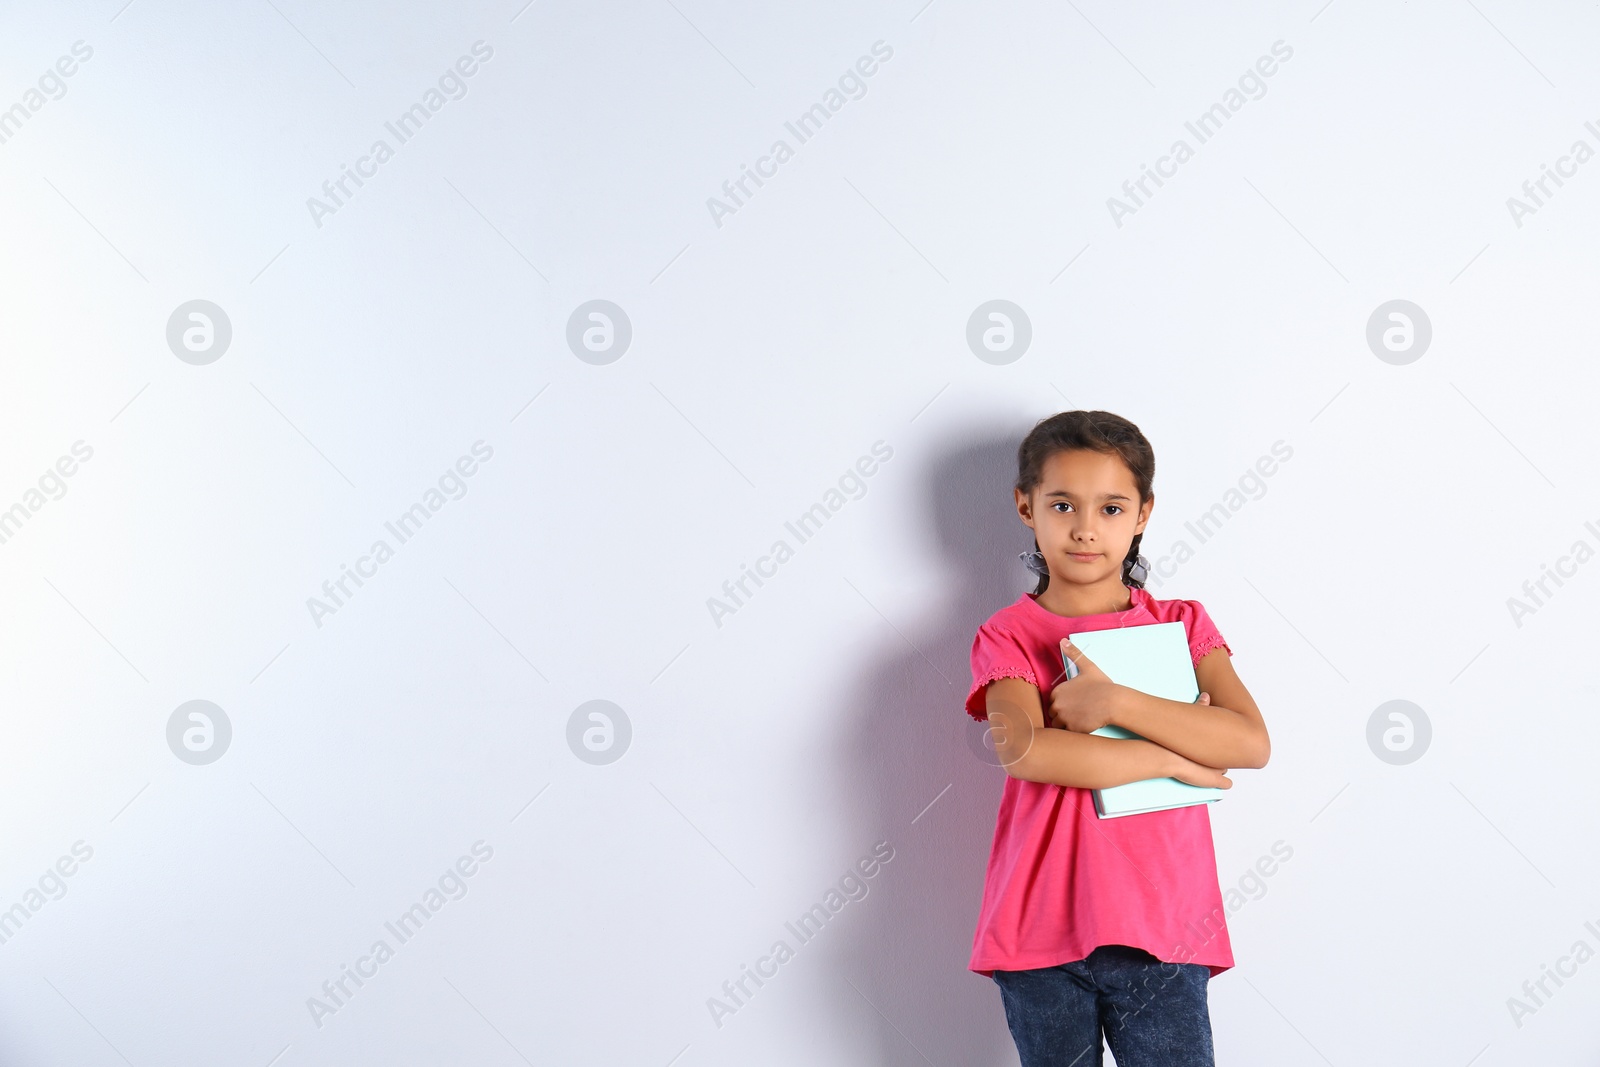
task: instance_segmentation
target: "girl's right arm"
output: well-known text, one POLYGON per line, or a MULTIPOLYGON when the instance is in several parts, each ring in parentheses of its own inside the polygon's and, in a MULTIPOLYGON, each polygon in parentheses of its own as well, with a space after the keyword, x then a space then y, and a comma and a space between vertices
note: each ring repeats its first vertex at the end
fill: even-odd
POLYGON ((1107 737, 1045 727, 1040 690, 1023 678, 1007 677, 990 682, 985 691, 985 702, 997 757, 1010 777, 1036 782, 1093 789, 1107 788, 1151 778, 1173 777, 1192 785, 1228 789, 1232 784, 1225 770, 1204 766, 1148 740, 1107 737))

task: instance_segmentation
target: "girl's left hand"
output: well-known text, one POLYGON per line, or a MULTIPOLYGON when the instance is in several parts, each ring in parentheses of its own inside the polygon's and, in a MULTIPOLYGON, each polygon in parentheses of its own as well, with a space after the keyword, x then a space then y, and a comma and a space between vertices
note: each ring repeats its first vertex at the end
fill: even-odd
POLYGON ((1049 726, 1087 734, 1111 723, 1120 687, 1114 682, 1068 639, 1061 639, 1062 653, 1075 664, 1079 672, 1076 678, 1063 680, 1052 689, 1047 717, 1049 726))

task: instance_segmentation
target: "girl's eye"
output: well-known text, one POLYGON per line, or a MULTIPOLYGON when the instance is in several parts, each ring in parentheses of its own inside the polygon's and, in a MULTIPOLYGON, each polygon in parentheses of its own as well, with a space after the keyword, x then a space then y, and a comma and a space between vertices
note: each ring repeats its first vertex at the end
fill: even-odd
MULTIPOLYGON (((1070 504, 1064 501, 1058 501, 1051 505, 1054 508, 1071 508, 1070 504)), ((1113 513, 1120 513, 1124 510, 1118 505, 1106 505, 1107 508, 1112 509, 1113 513)))

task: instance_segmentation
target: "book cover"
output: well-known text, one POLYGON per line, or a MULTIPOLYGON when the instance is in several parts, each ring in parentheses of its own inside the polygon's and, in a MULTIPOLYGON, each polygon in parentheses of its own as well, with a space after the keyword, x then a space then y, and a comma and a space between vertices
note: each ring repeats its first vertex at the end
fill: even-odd
MULTIPOLYGON (((1114 682, 1158 697, 1190 703, 1197 700, 1200 692, 1183 623, 1177 621, 1069 634, 1071 641, 1114 682)), ((1194 786, 1169 777, 1144 780, 1092 791, 1098 816, 1102 818, 1113 818, 1212 802, 1222 798, 1222 788, 1194 786)), ((1100 736, 1137 739, 1137 733, 1109 724, 1092 732, 1100 736)), ((1063 657, 1068 677, 1076 677, 1077 668, 1063 657)))

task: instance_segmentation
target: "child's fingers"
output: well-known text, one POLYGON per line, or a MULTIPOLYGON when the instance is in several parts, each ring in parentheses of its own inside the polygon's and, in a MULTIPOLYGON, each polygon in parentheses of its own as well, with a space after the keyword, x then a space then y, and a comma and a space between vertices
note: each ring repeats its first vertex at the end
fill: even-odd
POLYGON ((1067 638, 1062 638, 1060 646, 1064 656, 1071 660, 1073 664, 1081 670, 1086 666, 1093 666, 1092 661, 1067 638))

